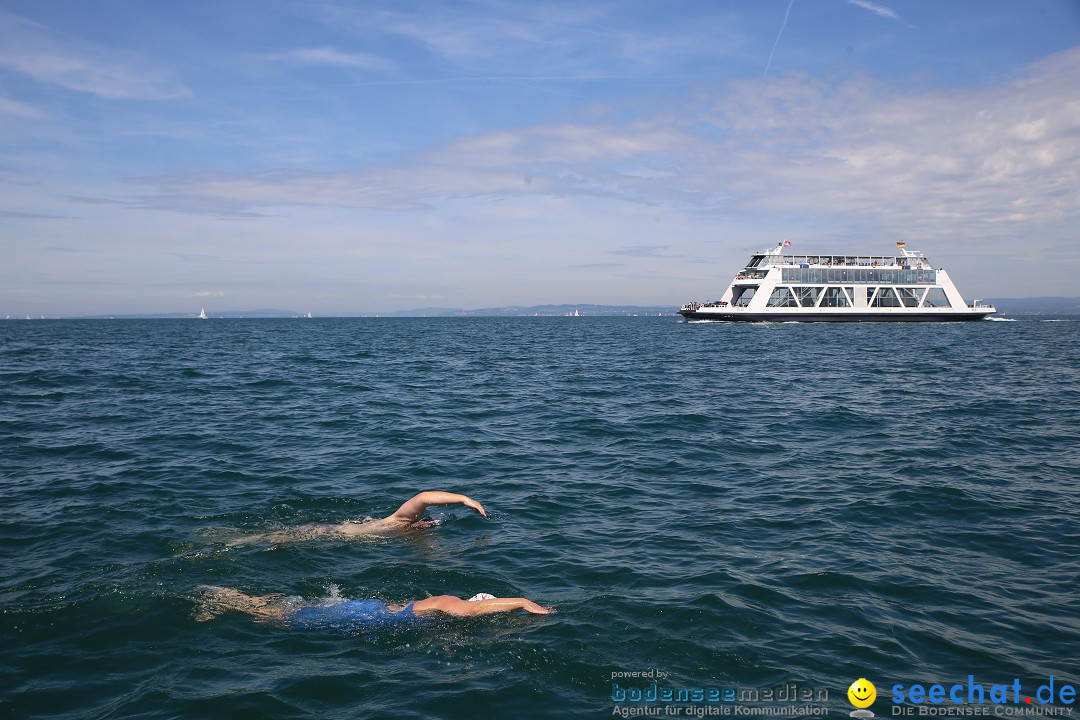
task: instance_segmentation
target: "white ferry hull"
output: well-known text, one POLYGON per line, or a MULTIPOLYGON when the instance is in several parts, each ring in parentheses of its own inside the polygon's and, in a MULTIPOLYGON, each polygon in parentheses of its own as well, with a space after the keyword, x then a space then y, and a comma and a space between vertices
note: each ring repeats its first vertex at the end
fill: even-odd
POLYGON ((967 312, 932 313, 906 312, 897 313, 841 312, 809 313, 804 310, 797 312, 742 312, 731 310, 724 312, 696 311, 681 310, 680 314, 688 321, 737 322, 949 322, 982 320, 995 312, 994 310, 983 310, 967 312))

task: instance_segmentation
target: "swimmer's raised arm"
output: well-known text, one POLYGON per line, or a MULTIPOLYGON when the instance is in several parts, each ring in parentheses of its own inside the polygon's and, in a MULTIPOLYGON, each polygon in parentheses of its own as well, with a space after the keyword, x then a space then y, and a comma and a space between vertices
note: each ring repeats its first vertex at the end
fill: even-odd
POLYGON ((520 609, 532 614, 548 614, 555 611, 551 608, 545 608, 526 598, 497 598, 475 601, 468 601, 452 596, 444 595, 431 597, 416 602, 412 605, 414 612, 421 613, 428 611, 440 611, 457 616, 473 616, 507 612, 520 609))
POLYGON ((429 506, 434 505, 462 504, 474 510, 482 516, 487 517, 485 510, 478 502, 464 495, 437 491, 425 491, 418 494, 403 504, 396 512, 389 516, 384 520, 408 523, 412 523, 421 519, 429 506))

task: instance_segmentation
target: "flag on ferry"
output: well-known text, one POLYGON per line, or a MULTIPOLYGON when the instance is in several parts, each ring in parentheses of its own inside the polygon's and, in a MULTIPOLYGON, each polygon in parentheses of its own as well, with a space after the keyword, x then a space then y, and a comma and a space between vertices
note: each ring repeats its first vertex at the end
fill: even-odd
POLYGON ((902 242, 897 242, 896 245, 899 248, 904 248, 906 247, 906 243, 901 241, 902 242))
POLYGON ((789 247, 793 244, 790 241, 786 240, 783 243, 783 247, 789 247))

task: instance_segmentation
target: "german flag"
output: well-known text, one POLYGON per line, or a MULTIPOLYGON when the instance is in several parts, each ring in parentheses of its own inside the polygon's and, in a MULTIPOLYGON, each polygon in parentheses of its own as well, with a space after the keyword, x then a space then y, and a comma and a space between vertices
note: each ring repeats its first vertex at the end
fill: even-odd
POLYGON ((902 241, 900 241, 896 243, 897 248, 904 248, 906 247, 906 243, 902 241))

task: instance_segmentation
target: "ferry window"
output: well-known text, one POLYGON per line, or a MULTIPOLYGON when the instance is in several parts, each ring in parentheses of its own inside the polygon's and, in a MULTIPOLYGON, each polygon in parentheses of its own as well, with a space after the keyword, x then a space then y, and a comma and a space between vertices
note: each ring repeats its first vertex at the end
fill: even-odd
POLYGON ((919 303, 919 289, 912 287, 895 288, 903 305, 907 307, 917 307, 919 303))
POLYGON ((924 307, 952 307, 943 289, 935 287, 930 289, 927 294, 923 304, 924 307))
MULTIPOLYGON (((781 281, 785 283, 808 283, 825 284, 829 283, 890 284, 903 284, 907 285, 924 284, 932 284, 937 281, 935 271, 889 269, 869 267, 853 267, 849 269, 819 268, 782 268, 781 281)), ((758 278, 764 275, 759 271, 743 271, 742 276, 749 278, 758 278)))
POLYGON ((782 272, 782 282, 793 283, 827 282, 827 280, 823 280, 821 273, 825 272, 819 269, 797 268, 785 268, 782 272))
POLYGON ((757 288, 753 287, 744 287, 736 289, 736 290, 733 296, 732 305, 742 307, 746 307, 755 294, 757 288))
POLYGON ((849 307, 850 303, 842 288, 836 287, 824 288, 824 294, 820 304, 821 307, 849 307))
POLYGON ((899 307, 900 303, 892 287, 880 287, 878 291, 870 305, 874 307, 899 307))
POLYGON ((814 287, 797 287, 793 289, 801 307, 812 307, 816 306, 818 297, 820 296, 822 288, 814 287))
POLYGON ((785 287, 777 287, 772 293, 767 303, 768 307, 797 307, 796 301, 789 288, 785 287))

